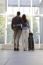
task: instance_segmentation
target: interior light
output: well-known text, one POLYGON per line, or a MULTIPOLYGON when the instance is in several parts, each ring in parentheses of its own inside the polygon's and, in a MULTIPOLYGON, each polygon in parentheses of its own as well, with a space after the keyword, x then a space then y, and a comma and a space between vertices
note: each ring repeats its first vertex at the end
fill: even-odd
POLYGON ((41 2, 43 0, 40 0, 40 4, 41 2))

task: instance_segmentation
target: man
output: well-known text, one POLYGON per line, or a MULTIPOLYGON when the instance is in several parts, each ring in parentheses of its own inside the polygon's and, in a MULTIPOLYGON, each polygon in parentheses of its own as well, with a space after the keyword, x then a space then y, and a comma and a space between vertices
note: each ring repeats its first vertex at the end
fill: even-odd
POLYGON ((12 19, 12 23, 11 26, 14 32, 14 50, 17 50, 18 52, 19 48, 19 40, 21 35, 22 29, 22 18, 20 16, 20 12, 18 10, 17 15, 18 16, 16 16, 12 19))

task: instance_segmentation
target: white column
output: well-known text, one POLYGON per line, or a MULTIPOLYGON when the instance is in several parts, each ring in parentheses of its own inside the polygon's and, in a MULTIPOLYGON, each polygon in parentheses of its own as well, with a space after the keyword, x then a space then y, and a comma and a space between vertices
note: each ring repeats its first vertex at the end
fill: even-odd
POLYGON ((18 0, 18 12, 20 9, 20 0, 18 0))
POLYGON ((6 16, 5 19, 6 17, 5 26, 5 44, 7 44, 7 14, 6 16))
POLYGON ((30 27, 31 31, 32 33, 33 31, 33 23, 32 19, 33 21, 32 16, 32 0, 31 1, 31 29, 30 27))
MULTIPOLYGON (((5 20, 6 18, 5 25, 5 44, 7 44, 7 12, 5 14, 5 20)), ((8 11, 8 0, 7 1, 7 9, 8 11)))
POLYGON ((38 23, 38 27, 39 37, 39 50, 40 48, 40 20, 38 23))
POLYGON ((18 7, 20 7, 20 0, 18 0, 18 7))

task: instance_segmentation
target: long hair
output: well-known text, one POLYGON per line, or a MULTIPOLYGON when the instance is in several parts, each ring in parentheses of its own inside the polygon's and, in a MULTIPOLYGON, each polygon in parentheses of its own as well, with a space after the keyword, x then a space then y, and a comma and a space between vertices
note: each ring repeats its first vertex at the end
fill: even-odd
POLYGON ((27 22, 26 15, 24 13, 22 16, 22 19, 24 23, 27 22))

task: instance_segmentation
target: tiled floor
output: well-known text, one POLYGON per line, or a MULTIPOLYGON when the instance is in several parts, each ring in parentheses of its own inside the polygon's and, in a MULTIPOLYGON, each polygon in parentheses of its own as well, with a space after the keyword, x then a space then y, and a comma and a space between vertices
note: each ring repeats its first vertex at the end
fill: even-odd
POLYGON ((31 51, 20 51, 16 52, 15 50, 15 53, 12 49, 11 51, 9 50, 4 50, 6 51, 2 50, 2 52, 0 49, 0 65, 43 65, 43 50, 39 50, 31 51))

